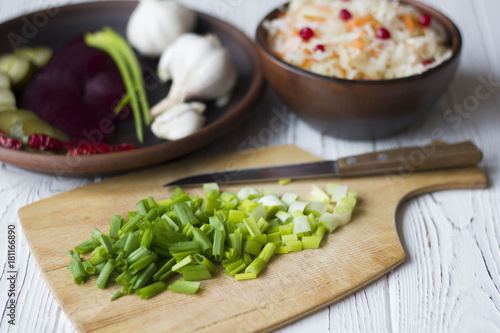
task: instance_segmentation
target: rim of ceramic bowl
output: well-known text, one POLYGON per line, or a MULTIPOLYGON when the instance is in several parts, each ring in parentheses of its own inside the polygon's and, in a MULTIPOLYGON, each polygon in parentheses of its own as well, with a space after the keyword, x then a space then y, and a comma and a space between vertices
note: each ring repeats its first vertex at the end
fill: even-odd
POLYGON ((408 81, 418 80, 424 77, 432 75, 455 61, 461 54, 463 43, 462 37, 460 31, 455 23, 446 15, 434 8, 420 2, 412 0, 401 0, 400 2, 413 6, 422 11, 429 14, 440 22, 447 32, 449 41, 451 42, 452 56, 437 66, 427 70, 422 73, 404 77, 391 79, 379 80, 352 80, 326 76, 308 71, 295 66, 277 57, 269 48, 266 41, 267 32, 263 25, 264 22, 274 18, 288 7, 288 2, 274 9, 269 13, 260 21, 256 31, 256 43, 261 50, 263 50, 266 56, 277 65, 297 74, 308 77, 335 83, 346 84, 351 84, 374 85, 398 83, 408 81), (451 27, 450 31, 447 26, 451 27))

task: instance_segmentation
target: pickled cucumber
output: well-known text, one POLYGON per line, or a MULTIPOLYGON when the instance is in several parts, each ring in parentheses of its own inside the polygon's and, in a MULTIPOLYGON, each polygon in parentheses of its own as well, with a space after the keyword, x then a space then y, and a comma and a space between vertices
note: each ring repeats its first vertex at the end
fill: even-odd
POLYGON ((53 52, 49 47, 43 46, 38 46, 36 47, 22 47, 15 51, 15 54, 24 58, 32 62, 38 69, 42 69, 45 66, 52 56, 53 52))
POLYGON ((61 141, 69 141, 69 137, 65 133, 60 130, 53 127, 46 122, 38 118, 31 118, 33 119, 28 119, 24 121, 22 126, 23 136, 27 136, 31 134, 45 134, 57 139, 61 141))
POLYGON ((12 90, 17 91, 21 89, 30 82, 36 72, 36 66, 30 61, 20 56, 11 53, 0 56, 0 72, 6 73, 9 77, 12 90))
POLYGON ((10 135, 12 135, 11 130, 14 124, 23 122, 26 120, 39 118, 36 114, 30 111, 26 110, 18 110, 14 111, 8 111, 0 112, 0 129, 10 135))
POLYGON ((2 88, 0 88, 0 112, 4 111, 15 110, 16 108, 16 101, 15 96, 10 89, 2 88))
POLYGON ((0 72, 0 89, 10 89, 10 80, 9 76, 5 73, 4 72, 0 72))

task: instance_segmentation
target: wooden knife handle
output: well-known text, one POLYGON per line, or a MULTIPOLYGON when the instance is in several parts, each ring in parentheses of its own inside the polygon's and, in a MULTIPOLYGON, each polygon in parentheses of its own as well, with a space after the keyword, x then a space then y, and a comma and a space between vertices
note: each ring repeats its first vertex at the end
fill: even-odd
POLYGON ((351 176, 381 174, 393 173, 402 174, 408 174, 413 172, 475 165, 481 161, 482 157, 482 152, 470 141, 453 144, 446 144, 439 142, 434 142, 428 146, 412 147, 394 149, 376 152, 338 159, 339 176, 351 176))

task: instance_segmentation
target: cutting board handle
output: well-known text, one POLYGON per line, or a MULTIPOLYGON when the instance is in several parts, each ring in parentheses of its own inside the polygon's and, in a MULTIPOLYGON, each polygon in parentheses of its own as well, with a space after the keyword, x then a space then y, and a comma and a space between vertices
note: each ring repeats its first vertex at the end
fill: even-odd
POLYGON ((447 144, 440 142, 432 142, 429 146, 410 147, 381 151, 343 158, 338 160, 339 172, 341 176, 354 176, 395 173, 402 174, 407 174, 419 171, 423 171, 475 165, 481 161, 482 157, 481 151, 470 141, 453 144, 447 144))

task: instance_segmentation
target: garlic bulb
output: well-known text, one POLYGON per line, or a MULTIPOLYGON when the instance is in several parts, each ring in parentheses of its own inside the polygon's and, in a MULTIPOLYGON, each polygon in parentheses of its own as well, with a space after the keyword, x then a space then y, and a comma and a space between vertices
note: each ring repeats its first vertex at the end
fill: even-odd
POLYGON ((148 56, 157 57, 179 36, 194 29, 196 22, 196 14, 192 11, 182 6, 174 0, 141 0, 131 15, 128 22, 126 34, 129 42, 134 47, 142 54, 148 56))
POLYGON ((180 103, 167 110, 155 119, 151 126, 152 132, 159 138, 171 140, 177 140, 192 134, 201 128, 202 128, 205 121, 205 117, 202 114, 206 108, 205 104, 198 102, 194 102, 190 103, 180 103))
POLYGON ((151 109, 152 118, 157 116, 174 105, 181 103, 190 98, 207 99, 217 99, 218 107, 229 101, 229 96, 236 83, 237 73, 228 50, 222 46, 218 38, 214 35, 201 36, 189 33, 181 36, 162 54, 158 68, 158 75, 163 81, 173 80, 169 95, 151 109))

